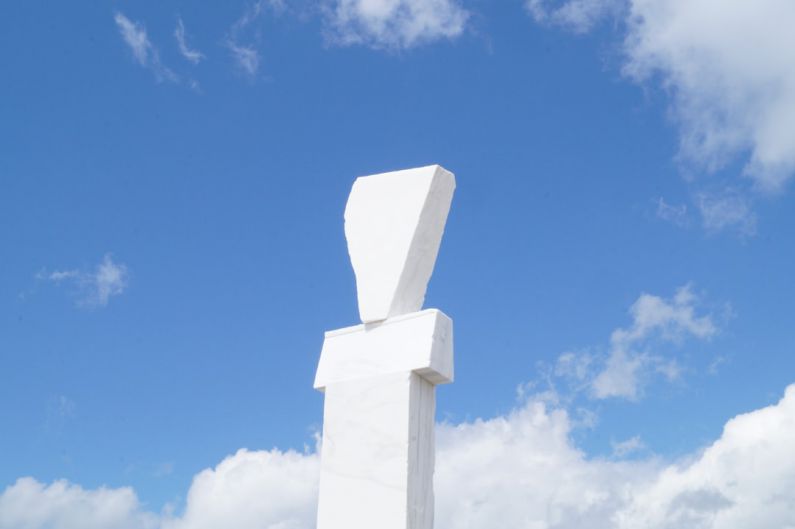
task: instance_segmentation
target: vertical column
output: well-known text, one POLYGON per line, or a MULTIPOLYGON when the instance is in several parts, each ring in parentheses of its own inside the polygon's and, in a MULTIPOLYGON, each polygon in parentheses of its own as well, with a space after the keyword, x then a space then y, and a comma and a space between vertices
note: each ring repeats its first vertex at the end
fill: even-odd
POLYGON ((320 498, 317 529, 433 529, 433 473, 434 451, 433 425, 435 408, 435 391, 433 385, 416 373, 406 371, 354 381, 334 383, 327 386, 325 392, 320 498))

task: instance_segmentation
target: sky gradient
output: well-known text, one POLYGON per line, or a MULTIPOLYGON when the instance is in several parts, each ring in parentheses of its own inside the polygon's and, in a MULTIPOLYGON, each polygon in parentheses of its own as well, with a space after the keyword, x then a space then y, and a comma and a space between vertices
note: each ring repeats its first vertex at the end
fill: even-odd
POLYGON ((456 384, 438 389, 437 528, 482 529, 501 516, 505 527, 575 528, 587 520, 605 527, 702 527, 791 529, 795 515, 795 389, 795 364, 792 176, 795 172, 795 7, 782 0, 716 2, 712 0, 571 0, 567 1, 361 0, 227 2, 213 6, 173 0, 159 2, 56 3, 33 0, 0 8, 0 382, 0 528, 302 529, 313 527, 318 434, 322 423, 322 395, 311 388, 324 331, 357 324, 355 284, 344 240, 342 212, 356 176, 438 163, 456 174, 457 188, 425 306, 440 308, 455 321, 456 384))

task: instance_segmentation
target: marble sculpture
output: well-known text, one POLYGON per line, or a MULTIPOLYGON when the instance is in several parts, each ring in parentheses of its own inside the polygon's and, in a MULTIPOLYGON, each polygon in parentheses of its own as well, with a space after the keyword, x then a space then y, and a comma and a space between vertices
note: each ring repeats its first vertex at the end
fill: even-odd
POLYGON ((314 386, 324 393, 324 417, 317 529, 433 529, 433 497, 435 385, 453 382, 453 343, 451 319, 437 309, 421 310, 428 282, 434 266, 455 187, 455 175, 436 165, 358 178, 354 184, 345 209, 345 233, 356 280, 361 325, 326 332, 314 386))

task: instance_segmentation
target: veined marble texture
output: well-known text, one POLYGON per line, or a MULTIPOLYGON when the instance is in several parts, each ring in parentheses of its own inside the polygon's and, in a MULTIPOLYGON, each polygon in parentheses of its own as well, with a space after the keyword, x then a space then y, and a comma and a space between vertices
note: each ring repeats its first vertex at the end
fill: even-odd
POLYGON ((326 387, 325 397, 319 504, 317 529, 433 529, 433 491, 434 445, 433 426, 435 410, 435 397, 433 385, 418 374, 408 371, 331 384, 326 387))

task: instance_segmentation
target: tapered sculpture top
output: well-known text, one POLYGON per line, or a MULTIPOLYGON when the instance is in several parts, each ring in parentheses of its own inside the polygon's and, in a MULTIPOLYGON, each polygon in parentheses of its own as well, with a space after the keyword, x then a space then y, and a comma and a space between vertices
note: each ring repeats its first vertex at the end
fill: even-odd
POLYGON ((345 232, 350 256, 356 277, 359 311, 362 322, 369 323, 420 310, 424 301, 427 285, 433 270, 455 187, 455 176, 438 165, 356 178, 345 211, 345 232))

